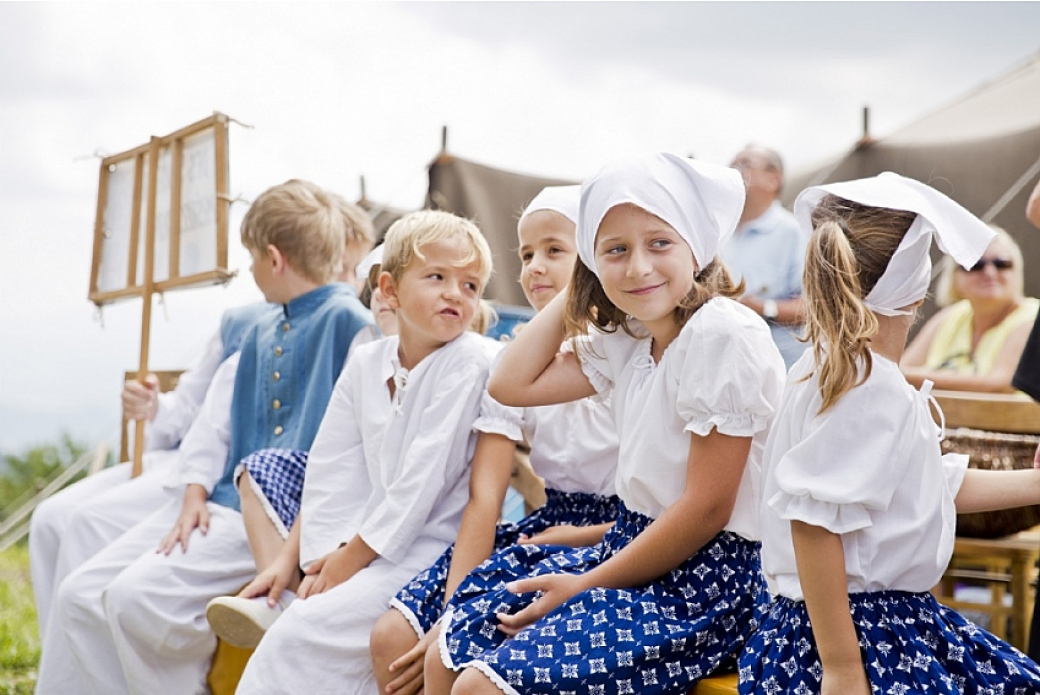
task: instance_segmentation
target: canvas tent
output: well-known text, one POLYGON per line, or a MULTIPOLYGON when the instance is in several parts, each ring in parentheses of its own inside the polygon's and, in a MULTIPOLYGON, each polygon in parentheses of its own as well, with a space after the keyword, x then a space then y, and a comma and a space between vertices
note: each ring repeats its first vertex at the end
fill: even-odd
POLYGON ((484 296, 500 304, 528 306, 518 282, 521 266, 517 253, 516 224, 520 214, 529 201, 546 186, 574 183, 566 180, 530 176, 498 169, 470 161, 442 152, 429 166, 429 186, 425 207, 448 211, 474 220, 486 236, 494 256, 494 272, 484 296))
POLYGON ((848 153, 819 167, 788 177, 784 193, 784 204, 790 208, 798 192, 808 185, 866 177, 888 170, 931 184, 983 219, 1005 228, 1021 245, 1025 258, 1026 295, 1040 296, 1040 231, 1030 225, 1024 215, 1027 199, 1040 177, 1040 53, 1021 65, 943 108, 883 138, 873 140, 865 137, 848 153))
POLYGON ((383 239, 388 228, 398 219, 410 211, 374 202, 363 196, 356 203, 367 212, 372 220, 377 242, 383 239))

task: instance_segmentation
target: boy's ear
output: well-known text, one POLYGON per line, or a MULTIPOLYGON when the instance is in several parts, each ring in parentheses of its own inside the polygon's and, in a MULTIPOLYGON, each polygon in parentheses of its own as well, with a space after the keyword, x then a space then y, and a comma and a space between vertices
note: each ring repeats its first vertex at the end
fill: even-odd
POLYGON ((282 274, 288 266, 285 257, 279 249, 272 244, 268 244, 266 248, 268 260, 271 265, 272 270, 274 274, 282 274))
POLYGON ((386 271, 382 271, 378 278, 378 287, 390 309, 396 311, 399 307, 399 299, 396 290, 396 285, 391 274, 386 271))

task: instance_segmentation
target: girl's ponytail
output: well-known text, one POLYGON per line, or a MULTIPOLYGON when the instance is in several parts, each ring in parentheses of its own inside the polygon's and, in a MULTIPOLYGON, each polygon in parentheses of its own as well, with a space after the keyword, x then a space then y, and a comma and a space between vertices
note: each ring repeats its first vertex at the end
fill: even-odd
POLYGON ((817 206, 812 216, 814 230, 808 246, 804 274, 804 290, 807 314, 807 339, 812 342, 822 400, 821 413, 832 407, 842 395, 868 378, 872 369, 871 340, 878 330, 878 317, 865 305, 864 300, 883 273, 904 235, 916 217, 914 213, 864 206, 829 194, 817 206))

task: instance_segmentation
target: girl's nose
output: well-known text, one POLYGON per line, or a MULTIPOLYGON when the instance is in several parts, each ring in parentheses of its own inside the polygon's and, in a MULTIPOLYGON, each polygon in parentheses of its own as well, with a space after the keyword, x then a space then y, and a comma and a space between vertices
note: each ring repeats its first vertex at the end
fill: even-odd
POLYGON ((648 274, 652 269, 652 265, 648 256, 641 249, 637 249, 630 252, 628 267, 628 275, 632 277, 638 277, 648 274))

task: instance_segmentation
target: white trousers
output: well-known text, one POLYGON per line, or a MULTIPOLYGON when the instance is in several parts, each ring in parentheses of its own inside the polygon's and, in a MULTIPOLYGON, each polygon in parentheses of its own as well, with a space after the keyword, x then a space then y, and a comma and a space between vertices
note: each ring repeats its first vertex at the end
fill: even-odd
POLYGON ((248 664, 236 692, 242 695, 301 693, 320 695, 372 694, 377 692, 369 648, 369 637, 375 623, 388 609, 390 599, 420 571, 433 562, 440 553, 425 553, 396 566, 380 557, 349 580, 325 593, 293 602, 264 636, 248 664))
POLYGON ((154 552, 162 538, 171 530, 180 513, 181 500, 174 500, 148 517, 74 571, 61 584, 53 601, 57 618, 52 631, 54 646, 42 654, 37 685, 38 695, 88 693, 163 693, 191 695, 206 691, 205 679, 216 642, 204 615, 209 599, 235 592, 255 575, 256 568, 249 550, 241 515, 232 509, 209 503, 210 525, 206 536, 197 530, 191 535, 187 553, 178 546, 169 556, 154 552))
POLYGON ((175 496, 180 498, 181 490, 170 491, 163 487, 170 465, 176 463, 177 451, 147 452, 145 461, 149 463, 141 477, 130 479, 131 463, 124 463, 102 470, 60 491, 41 503, 34 512, 30 527, 29 544, 30 566, 41 640, 46 650, 46 642, 51 623, 51 604, 53 592, 70 572, 175 496))

